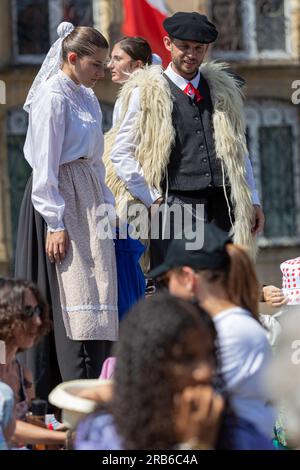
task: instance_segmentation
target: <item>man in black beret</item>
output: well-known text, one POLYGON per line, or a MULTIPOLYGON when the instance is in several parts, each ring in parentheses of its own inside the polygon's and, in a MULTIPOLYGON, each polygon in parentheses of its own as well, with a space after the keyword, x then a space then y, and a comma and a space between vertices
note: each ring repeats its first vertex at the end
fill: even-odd
MULTIPOLYGON (((156 201, 160 206, 176 204, 191 204, 194 212, 197 204, 204 204, 204 217, 206 221, 213 222, 222 229, 228 232, 233 229, 235 241, 248 246, 254 255, 255 251, 255 235, 263 229, 264 217, 255 187, 251 164, 247 152, 243 114, 243 104, 241 87, 243 80, 232 73, 223 64, 211 63, 203 63, 209 44, 216 40, 218 33, 215 27, 206 16, 195 12, 178 12, 164 20, 163 25, 167 33, 163 40, 166 48, 171 54, 172 61, 164 72, 164 76, 170 88, 173 102, 172 120, 175 131, 175 139, 165 171, 162 197, 156 201)), ((163 228, 158 239, 151 240, 152 268, 161 263, 167 250, 170 240, 164 238, 163 228)), ((173 226, 173 236, 176 231, 173 226)))
POLYGON ((215 224, 227 232, 234 231, 234 241, 247 246, 255 254, 255 234, 262 229, 264 217, 255 188, 251 164, 247 152, 241 83, 242 79, 231 73, 223 63, 203 62, 210 43, 214 42, 218 35, 216 28, 205 16, 195 12, 179 12, 164 20, 166 35, 163 39, 166 49, 170 51, 172 60, 163 75, 160 67, 142 67, 129 76, 120 92, 118 102, 123 115, 122 122, 117 122, 107 136, 105 148, 106 180, 115 196, 118 211, 122 213, 125 203, 139 202, 145 206, 146 219, 150 207, 151 219, 150 254, 152 268, 162 263, 170 241, 190 224, 190 213, 193 217, 192 225, 201 219, 215 224), (172 217, 172 210, 177 213, 182 212, 180 217, 172 217), (205 213, 198 215, 200 204, 205 213))

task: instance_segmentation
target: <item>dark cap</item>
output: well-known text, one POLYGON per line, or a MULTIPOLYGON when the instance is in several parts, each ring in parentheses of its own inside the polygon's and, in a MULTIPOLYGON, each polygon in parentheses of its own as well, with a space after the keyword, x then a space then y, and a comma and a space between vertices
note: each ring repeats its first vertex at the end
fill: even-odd
POLYGON ((179 39, 186 40, 196 41, 200 43, 206 44, 214 42, 216 40, 218 33, 216 27, 209 21, 207 17, 196 12, 177 12, 172 16, 167 18, 163 21, 163 25, 169 36, 179 39))
POLYGON ((163 263, 149 272, 146 276, 148 278, 156 278, 164 274, 171 269, 179 267, 188 266, 194 269, 200 270, 209 269, 211 270, 224 269, 228 266, 230 259, 226 249, 226 244, 232 243, 230 236, 225 232, 217 227, 213 224, 204 224, 204 239, 202 248, 193 250, 186 247, 187 243, 192 243, 191 237, 173 240, 169 246, 163 263))

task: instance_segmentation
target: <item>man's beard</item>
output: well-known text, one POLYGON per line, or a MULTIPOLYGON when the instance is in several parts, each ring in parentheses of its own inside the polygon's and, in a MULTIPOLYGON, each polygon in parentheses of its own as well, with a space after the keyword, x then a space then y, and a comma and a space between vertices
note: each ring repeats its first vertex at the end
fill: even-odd
POLYGON ((197 74, 198 70, 198 64, 193 64, 193 69, 187 70, 184 68, 184 64, 182 60, 175 58, 173 58, 172 61, 174 65, 178 71, 184 73, 185 75, 189 75, 192 77, 193 77, 197 74))

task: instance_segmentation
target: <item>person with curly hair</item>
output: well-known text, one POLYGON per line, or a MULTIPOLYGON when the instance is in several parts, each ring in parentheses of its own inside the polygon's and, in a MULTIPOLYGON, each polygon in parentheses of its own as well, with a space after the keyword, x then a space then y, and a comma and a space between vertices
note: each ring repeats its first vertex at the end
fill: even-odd
POLYGON ((28 281, 0 278, 0 339, 5 345, 5 364, 0 364, 0 381, 10 386, 14 393, 16 425, 12 438, 13 444, 36 444, 40 443, 54 445, 63 445, 66 438, 66 432, 54 432, 26 422, 26 416, 29 410, 31 401, 35 398, 35 393, 32 374, 30 370, 19 362, 17 354, 30 348, 48 332, 50 325, 48 313, 48 307, 36 286, 28 281))
POLYGON ((93 415, 79 425, 77 432, 76 449, 123 449, 132 450, 171 449, 179 447, 183 444, 189 448, 215 448, 224 402, 222 397, 214 391, 214 372, 218 362, 216 351, 216 331, 213 323, 208 314, 196 304, 162 293, 140 302, 132 309, 122 324, 120 339, 116 347, 116 366, 114 379, 112 400, 107 409, 110 413, 93 415))

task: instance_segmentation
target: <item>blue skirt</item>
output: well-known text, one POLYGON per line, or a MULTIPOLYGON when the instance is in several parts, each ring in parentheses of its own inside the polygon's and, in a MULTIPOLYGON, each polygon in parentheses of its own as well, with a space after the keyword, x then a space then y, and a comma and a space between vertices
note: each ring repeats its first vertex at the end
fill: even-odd
POLYGON ((144 275, 139 264, 139 260, 145 250, 144 245, 138 240, 133 239, 128 236, 126 239, 119 239, 117 231, 117 237, 115 240, 115 246, 117 270, 118 288, 118 302, 119 320, 122 320, 128 311, 140 298, 144 297, 146 285, 144 275))

